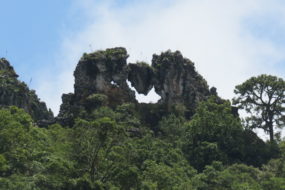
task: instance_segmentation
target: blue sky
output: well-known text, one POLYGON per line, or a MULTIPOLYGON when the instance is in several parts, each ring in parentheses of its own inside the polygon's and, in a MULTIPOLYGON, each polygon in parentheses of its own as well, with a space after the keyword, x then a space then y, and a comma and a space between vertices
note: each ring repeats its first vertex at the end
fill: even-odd
POLYGON ((59 54, 64 37, 77 32, 88 23, 88 18, 79 5, 78 8, 75 0, 51 0, 47 1, 29 0, 24 1, 18 0, 1 0, 0 23, 1 23, 0 42, 0 57, 6 57, 11 63, 19 74, 21 79, 29 83, 32 78, 31 88, 37 89, 40 85, 40 83, 37 79, 37 73, 46 71, 50 73, 56 74, 60 73, 60 66, 56 61, 60 55, 59 54))
POLYGON ((20 75, 22 79, 29 81, 35 71, 41 67, 46 66, 51 67, 54 61, 56 52, 60 45, 62 36, 64 31, 70 29, 72 30, 78 27, 78 22, 71 22, 69 16, 71 9, 71 0, 51 0, 47 1, 29 0, 24 1, 18 0, 1 0, 0 23, 1 23, 0 48, 0 56, 8 58, 20 75))
MULTIPOLYGON (((82 53, 117 46, 125 46, 130 54, 129 62, 140 60, 150 62, 153 53, 159 53, 168 49, 181 51, 183 55, 195 62, 197 70, 205 77, 211 86, 216 86, 220 95, 225 98, 232 99, 234 86, 242 82, 251 76, 263 73, 273 74, 285 78, 285 2, 281 0, 268 1, 264 0, 219 0, 215 1, 207 0, 94 0, 50 0, 46 1, 32 0, 1 0, 0 21, 1 25, 0 36, 0 57, 6 57, 11 63, 20 76, 20 79, 26 81, 32 89, 36 90, 40 98, 57 113, 61 102, 61 93, 73 92, 73 71, 82 53)), ((143 101, 157 101, 154 91, 149 97, 138 97, 143 101)))

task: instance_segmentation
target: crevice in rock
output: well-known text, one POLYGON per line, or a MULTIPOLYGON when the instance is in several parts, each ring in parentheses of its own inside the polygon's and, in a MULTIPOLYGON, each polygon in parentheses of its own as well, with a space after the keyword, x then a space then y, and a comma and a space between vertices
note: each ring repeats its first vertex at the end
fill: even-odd
POLYGON ((111 85, 118 87, 120 86, 115 82, 112 80, 111 83, 111 85))
POLYGON ((134 91, 135 93, 136 100, 140 103, 151 103, 153 104, 159 102, 159 101, 161 98, 162 97, 158 95, 155 91, 154 87, 149 91, 147 95, 142 94, 138 93, 136 89, 132 86, 130 81, 128 80, 126 81, 130 89, 134 91))

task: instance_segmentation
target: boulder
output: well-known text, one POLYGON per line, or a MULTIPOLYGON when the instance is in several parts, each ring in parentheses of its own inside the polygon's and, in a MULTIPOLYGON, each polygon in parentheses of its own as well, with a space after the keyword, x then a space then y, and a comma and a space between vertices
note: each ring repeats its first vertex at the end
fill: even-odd
POLYGON ((147 95, 149 92, 153 87, 154 71, 152 67, 148 64, 143 62, 139 62, 135 64, 128 64, 128 69, 129 67, 128 74, 128 79, 131 83, 131 85, 135 88, 138 93, 142 94, 147 95))

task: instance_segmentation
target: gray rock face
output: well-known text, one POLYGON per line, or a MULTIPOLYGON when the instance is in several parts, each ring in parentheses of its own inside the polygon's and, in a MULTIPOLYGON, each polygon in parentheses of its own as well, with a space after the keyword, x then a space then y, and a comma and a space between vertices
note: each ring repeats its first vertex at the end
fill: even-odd
POLYGON ((140 93, 147 95, 152 88, 154 87, 157 94, 162 97, 158 104, 165 105, 169 108, 174 105, 181 104, 192 113, 198 102, 203 100, 210 95, 209 87, 203 77, 196 72, 193 62, 183 57, 179 51, 173 52, 169 51, 165 52, 160 55, 153 55, 152 64, 151 66, 145 63, 141 62, 134 64, 127 64, 128 55, 125 48, 118 47, 83 55, 78 64, 74 73, 75 80, 74 89, 74 94, 62 95, 63 103, 60 110, 59 118, 71 118, 78 113, 80 109, 89 110, 91 105, 95 105, 102 99, 106 100, 102 96, 106 97, 108 106, 114 107, 123 103, 128 102, 137 103, 134 92, 127 86, 127 80, 129 80, 134 88, 140 93))
POLYGON ((161 97, 160 103, 169 105, 178 104, 182 104, 189 108, 195 107, 197 102, 204 100, 209 94, 209 88, 206 82, 200 74, 195 70, 194 63, 188 59, 184 58, 179 51, 174 52, 168 51, 166 52, 160 54, 162 55, 153 55, 152 64, 153 69, 154 67, 154 85, 156 93, 160 95, 161 97))
POLYGON ((164 104, 168 107, 177 104, 181 104, 185 106, 189 110, 193 110, 196 106, 197 102, 201 101, 205 99, 210 95, 209 87, 206 82, 200 74, 195 70, 194 63, 187 59, 183 57, 179 51, 173 52, 167 51, 158 55, 153 55, 152 64, 151 68, 149 65, 140 63, 136 64, 129 64, 129 80, 134 88, 140 93, 147 94, 154 85, 155 92, 161 96, 159 103, 164 104))
POLYGON ((109 102, 119 103, 135 101, 135 93, 131 90, 129 88, 126 81, 128 77, 127 62, 128 55, 125 48, 115 48, 111 49, 107 49, 106 51, 98 51, 94 53, 90 54, 85 54, 81 59, 78 64, 74 73, 75 81, 74 89, 76 98, 84 98, 90 95, 95 93, 99 93, 106 94, 109 98, 109 102))
POLYGON ((10 64, 5 58, 1 58, 0 61, 0 66, 1 76, 2 78, 6 76, 7 77, 16 77, 17 79, 18 75, 15 72, 13 68, 10 64))
POLYGON ((67 126, 73 126, 74 116, 78 115, 81 107, 80 107, 79 103, 75 103, 80 101, 75 101, 75 95, 72 93, 68 93, 70 94, 63 94, 62 97, 62 103, 60 107, 60 111, 57 117, 57 121, 59 121, 62 125, 67 126))
POLYGON ((15 72, 13 68, 6 59, 2 58, 0 60, 0 106, 16 106, 21 108, 28 112, 32 117, 36 121, 53 119, 53 113, 47 109, 45 102, 41 102, 33 90, 30 90, 24 82, 20 82, 17 78, 18 76, 15 72))
POLYGON ((148 65, 149 64, 142 62, 141 62, 134 64, 130 64, 128 65, 129 71, 128 79, 131 83, 131 85, 135 88, 138 93, 143 93, 141 94, 147 95, 152 88, 154 83, 154 72, 153 68, 148 65))
POLYGON ((118 48, 107 49, 104 51, 99 51, 89 54, 84 54, 80 60, 78 64, 74 73, 75 80, 74 89, 74 94, 62 95, 63 104, 61 106, 60 112, 57 119, 67 121, 67 123, 72 123, 72 117, 78 115, 80 111, 78 110, 88 110, 92 109, 90 102, 93 96, 96 100, 97 95, 104 94, 107 98, 107 105, 111 107, 127 102, 136 102, 135 96, 135 92, 130 89, 127 84, 128 74, 127 60, 128 56, 126 49, 118 47, 118 48))

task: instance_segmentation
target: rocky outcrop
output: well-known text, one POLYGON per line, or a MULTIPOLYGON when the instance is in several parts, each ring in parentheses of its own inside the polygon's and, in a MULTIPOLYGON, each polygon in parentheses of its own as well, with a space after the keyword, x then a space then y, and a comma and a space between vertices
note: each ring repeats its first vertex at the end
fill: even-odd
POLYGON ((128 79, 131 83, 131 85, 135 88, 137 92, 142 94, 147 95, 152 88, 153 88, 154 82, 154 70, 151 66, 146 63, 142 62, 139 62, 135 64, 129 64, 128 66, 129 70, 128 75, 128 79))
POLYGON ((154 86, 156 93, 161 96, 159 103, 166 105, 166 109, 170 109, 172 105, 180 104, 185 106, 189 111, 193 112, 196 106, 197 102, 204 100, 210 95, 209 87, 208 87, 207 83, 199 73, 195 70, 194 63, 187 59, 183 57, 179 51, 173 52, 167 51, 158 55, 153 55, 152 63, 151 67, 145 64, 129 64, 129 79, 133 87, 140 93, 147 94, 152 87, 154 86))
POLYGON ((136 102, 135 96, 135 92, 130 89, 127 84, 128 74, 127 60, 128 56, 126 49, 118 47, 118 48, 107 49, 104 51, 99 51, 89 54, 84 54, 77 66, 74 73, 75 80, 74 89, 74 93, 70 94, 64 94, 62 97, 63 104, 61 106, 59 114, 57 118, 65 123, 72 123, 71 119, 75 116, 79 114, 80 110, 92 110, 92 108, 96 108, 96 102, 100 101, 100 95, 104 94, 107 98, 107 105, 111 107, 127 102, 136 102), (93 100, 93 104, 89 103, 93 100))
POLYGON ((83 55, 78 64, 74 73, 75 80, 74 89, 74 93, 65 94, 61 97, 63 101, 58 118, 62 121, 67 121, 80 113, 80 110, 93 110, 104 98, 105 104, 111 107, 127 102, 137 103, 134 92, 127 86, 127 80, 129 80, 134 88, 140 93, 147 95, 150 90, 154 87, 157 94, 161 96, 159 103, 169 110, 174 105, 183 105, 188 112, 192 114, 198 102, 206 99, 211 94, 207 83, 203 78, 195 69, 193 62, 183 57, 179 51, 173 52, 167 51, 158 55, 153 55, 151 66, 143 62, 133 63, 127 65, 128 54, 125 48, 118 47, 83 55))
POLYGON ((129 88, 126 81, 128 77, 127 60, 128 56, 127 52, 125 48, 115 48, 111 49, 107 49, 106 51, 98 51, 94 53, 84 55, 79 62, 74 73, 75 80, 74 91, 75 96, 80 99, 85 98, 90 95, 95 93, 99 93, 106 94, 108 97, 110 102, 114 102, 116 104, 120 104, 124 102, 128 102, 135 101, 135 93, 131 90, 129 88))
POLYGON ((48 120, 53 119, 53 114, 51 110, 48 110, 45 103, 40 101, 36 94, 34 90, 30 90, 25 83, 20 81, 17 79, 18 75, 15 72, 13 68, 6 59, 2 58, 0 60, 0 107, 11 106, 16 106, 23 109, 30 114, 35 121, 48 120))
POLYGON ((184 58, 179 51, 174 52, 168 51, 166 52, 160 54, 162 55, 153 55, 152 64, 155 74, 154 85, 156 93, 160 95, 161 97, 160 103, 169 105, 178 104, 182 104, 189 108, 195 107, 196 103, 205 99, 209 94, 209 88, 206 82, 200 74, 195 70, 194 63, 188 59, 184 58))

